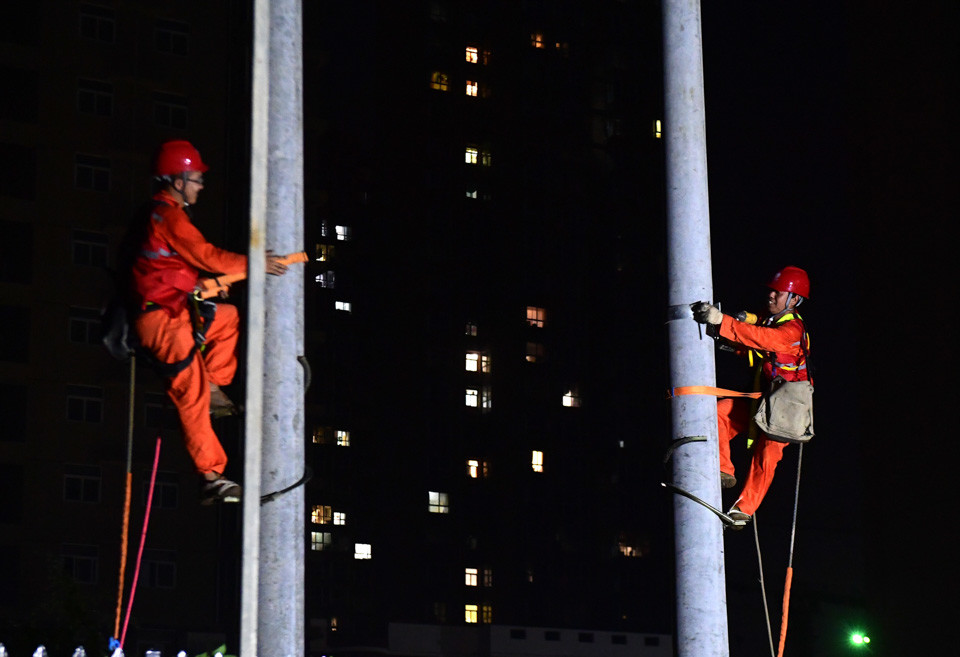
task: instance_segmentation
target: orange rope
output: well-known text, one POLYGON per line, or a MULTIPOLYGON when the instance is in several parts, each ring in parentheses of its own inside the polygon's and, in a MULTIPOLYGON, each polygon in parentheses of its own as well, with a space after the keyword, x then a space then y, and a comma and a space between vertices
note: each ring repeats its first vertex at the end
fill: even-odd
POLYGON ((777 657, 782 657, 784 649, 787 630, 789 608, 790 592, 792 580, 793 570, 792 566, 787 568, 784 592, 780 635, 778 651, 777 657))
POLYGON ((132 474, 129 470, 126 474, 126 486, 122 528, 118 596, 116 611, 115 627, 113 637, 119 637, 125 574, 125 569, 127 558, 127 550, 129 523, 132 481, 132 474))

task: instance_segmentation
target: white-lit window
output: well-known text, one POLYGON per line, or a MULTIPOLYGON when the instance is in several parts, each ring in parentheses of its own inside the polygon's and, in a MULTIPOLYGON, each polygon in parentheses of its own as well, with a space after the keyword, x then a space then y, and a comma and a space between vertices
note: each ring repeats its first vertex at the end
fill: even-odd
POLYGON ((350 432, 343 430, 337 430, 336 435, 336 444, 339 446, 350 446, 350 432))
POLYGON ((531 461, 533 472, 543 473, 543 451, 533 450, 532 453, 532 459, 531 461))
POLYGON ((352 239, 352 229, 350 226, 342 225, 335 225, 336 236, 339 241, 348 241, 352 239))
POLYGON ((478 352, 467 352, 465 359, 465 370, 471 372, 478 372, 489 373, 491 370, 491 357, 485 354, 478 352))
POLYGON ((466 96, 477 97, 478 95, 478 89, 479 83, 476 81, 466 80, 466 96))
POLYGON ((352 303, 344 301, 335 301, 335 309, 339 311, 349 312, 348 313, 352 312, 352 303))
POLYGON ((346 525, 346 512, 333 512, 333 525, 346 525))
POLYGON ((478 568, 465 568, 465 585, 467 586, 474 587, 478 586, 478 568))
POLYGON ((480 389, 481 408, 486 409, 492 409, 492 387, 486 386, 480 389))
POLYGON ((314 524, 330 524, 332 517, 332 506, 314 505, 311 511, 311 522, 314 524))
POLYGON ((360 560, 367 560, 372 559, 372 544, 355 543, 355 549, 354 558, 360 560))
POLYGON ((447 74, 439 71, 434 71, 431 76, 430 88, 435 90, 446 91, 448 88, 448 78, 447 74))
POLYGON ((475 64, 479 62, 479 52, 477 47, 467 46, 465 52, 465 56, 466 62, 475 64))
POLYGON ((568 390, 563 396, 563 407, 572 407, 576 408, 581 406, 581 399, 579 393, 574 390, 568 390))
POLYGON ((478 189, 474 187, 473 188, 467 189, 466 192, 466 198, 475 199, 479 198, 478 197, 478 189))
POLYGON ((335 272, 331 270, 315 275, 315 281, 319 286, 327 289, 331 289, 335 288, 335 272))
POLYGON ((464 619, 466 623, 478 623, 478 617, 479 615, 478 610, 478 606, 474 604, 465 604, 465 617, 464 619))
POLYGON ((479 406, 479 390, 477 389, 467 388, 465 391, 465 404, 467 407, 471 407, 475 408, 479 406))
POLYGON ((658 119, 653 122, 653 136, 658 139, 662 138, 662 121, 658 119))
POLYGON ((540 328, 544 327, 545 321, 545 309, 540 307, 528 306, 526 310, 526 316, 528 325, 540 328))
POLYGON ((432 513, 439 513, 444 514, 449 513, 449 503, 448 494, 442 492, 428 491, 428 510, 432 513))
POLYGON ((531 45, 535 48, 540 49, 544 48, 544 35, 540 32, 531 34, 531 45))
POLYGON ((475 147, 469 146, 465 148, 465 164, 477 164, 479 160, 479 149, 475 147))
POLYGON ((332 544, 332 534, 329 532, 311 532, 311 550, 317 551, 321 551, 328 547, 332 544))

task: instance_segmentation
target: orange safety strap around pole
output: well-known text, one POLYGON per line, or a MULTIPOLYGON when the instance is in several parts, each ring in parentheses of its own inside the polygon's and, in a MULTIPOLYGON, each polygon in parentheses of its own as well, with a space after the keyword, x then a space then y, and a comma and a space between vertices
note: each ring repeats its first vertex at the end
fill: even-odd
POLYGON ((777 657, 783 657, 788 621, 789 610, 790 592, 792 582, 793 568, 789 567, 787 568, 782 608, 782 612, 781 627, 777 657))
POLYGON ((683 395, 699 394, 720 397, 740 397, 757 399, 762 396, 763 392, 741 392, 710 386, 681 386, 670 389, 668 396, 671 397, 683 395))
MULTIPOLYGON (((212 278, 204 278, 199 280, 196 294, 202 299, 207 299, 215 296, 222 291, 226 291, 231 283, 247 279, 247 272, 225 275, 212 278)), ((278 258, 278 262, 285 265, 308 262, 309 258, 306 252, 296 252, 278 258)))
POLYGON ((125 574, 125 570, 127 558, 127 550, 132 479, 132 473, 128 470, 126 477, 125 497, 121 538, 121 548, 118 593, 114 633, 113 637, 119 637, 125 574))

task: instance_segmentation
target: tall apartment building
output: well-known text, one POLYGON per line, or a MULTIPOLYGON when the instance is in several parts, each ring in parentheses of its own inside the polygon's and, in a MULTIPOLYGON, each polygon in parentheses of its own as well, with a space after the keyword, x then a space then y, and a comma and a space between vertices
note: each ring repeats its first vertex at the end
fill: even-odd
MULTIPOLYGON (((664 415, 662 164, 658 3, 635 1, 377 2, 304 3, 305 200, 307 351, 313 375, 307 394, 308 516, 305 520, 307 652, 319 656, 340 651, 447 654, 669 654, 673 602, 669 499, 658 490, 668 427, 664 415)), ((150 153, 166 137, 192 139, 212 167, 196 216, 209 239, 239 251, 245 247, 248 4, 104 1, 24 4, 2 30, 0 62, 14 91, 0 103, 2 228, 0 377, 4 426, 0 436, 0 586, 0 640, 23 649, 43 630, 59 626, 58 645, 94 641, 113 625, 126 436, 127 370, 95 345, 98 312, 112 285, 106 273, 126 224, 149 193, 150 153)), ((159 494, 154 506, 128 650, 206 650, 222 636, 236 645, 240 538, 236 508, 198 509, 193 476, 171 419, 163 420, 162 385, 154 373, 138 374, 132 534, 137 534, 158 425, 165 424, 159 494)), ((239 475, 242 437, 236 424, 220 429, 239 475)))

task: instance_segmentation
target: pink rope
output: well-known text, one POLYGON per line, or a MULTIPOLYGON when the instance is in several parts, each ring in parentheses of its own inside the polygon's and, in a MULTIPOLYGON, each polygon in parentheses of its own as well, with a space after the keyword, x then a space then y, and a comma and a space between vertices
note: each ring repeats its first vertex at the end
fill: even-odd
POLYGON ((119 640, 121 651, 124 643, 139 575, 142 557, 152 504, 156 476, 158 467, 161 443, 161 438, 159 435, 157 438, 153 468, 151 476, 140 543, 126 612, 123 627, 123 631, 119 640))

